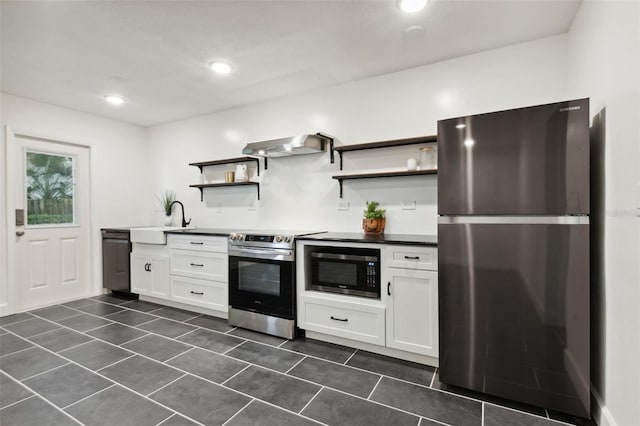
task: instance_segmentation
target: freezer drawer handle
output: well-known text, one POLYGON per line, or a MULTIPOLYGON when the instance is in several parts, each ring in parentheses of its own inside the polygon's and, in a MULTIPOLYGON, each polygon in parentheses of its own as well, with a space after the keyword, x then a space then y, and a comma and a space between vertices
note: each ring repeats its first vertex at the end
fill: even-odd
POLYGON ((335 316, 330 316, 331 319, 337 321, 344 322, 348 322, 348 319, 346 318, 343 319, 334 317, 335 316))
POLYGON ((190 263, 191 266, 198 267, 203 267, 204 265, 202 264, 190 263))
POLYGON ((390 289, 391 283, 391 282, 388 282, 387 292, 390 297, 391 295, 390 289))
POLYGON ((198 295, 204 295, 204 293, 202 292, 196 292, 192 290, 193 291, 190 291, 191 294, 198 295))
POLYGON ((195 245, 202 245, 205 243, 203 242, 197 242, 191 241, 190 244, 195 245))
POLYGON ((421 258, 418 256, 406 256, 405 254, 404 258, 408 260, 418 260, 421 258))

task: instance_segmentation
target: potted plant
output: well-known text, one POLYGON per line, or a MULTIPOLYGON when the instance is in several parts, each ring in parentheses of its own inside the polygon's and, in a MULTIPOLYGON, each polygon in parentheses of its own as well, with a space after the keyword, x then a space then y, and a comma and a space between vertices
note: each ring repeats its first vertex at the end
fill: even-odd
POLYGON ((165 217, 163 222, 164 226, 172 226, 172 204, 175 200, 175 192, 170 191, 166 190, 163 194, 158 197, 160 203, 164 213, 165 217))
POLYGON ((379 209, 379 202, 373 201, 367 201, 366 204, 367 208, 364 212, 363 227, 365 234, 382 234, 384 231, 386 221, 385 214, 386 211, 383 209, 379 209))

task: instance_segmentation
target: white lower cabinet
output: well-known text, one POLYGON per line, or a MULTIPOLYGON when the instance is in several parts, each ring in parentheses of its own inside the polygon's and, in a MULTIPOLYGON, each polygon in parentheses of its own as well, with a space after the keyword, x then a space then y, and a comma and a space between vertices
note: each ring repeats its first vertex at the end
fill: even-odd
POLYGON ((134 244, 131 256, 131 288, 133 293, 166 299, 170 298, 169 261, 168 250, 166 246, 162 245, 134 244))
POLYGON ((171 279, 172 299, 178 302, 202 307, 219 311, 226 311, 228 307, 228 297, 227 284, 223 282, 210 281, 186 277, 172 276, 171 279))
POLYGON ((385 307, 360 305, 332 300, 326 301, 319 298, 308 297, 304 299, 302 308, 304 317, 304 325, 305 329, 374 344, 385 345, 385 307))
POLYGON ((170 234, 168 240, 171 262, 170 276, 171 300, 183 304, 201 307, 212 310, 211 314, 226 318, 228 313, 228 269, 227 238, 223 237, 199 235, 180 235, 170 234))
POLYGON ((386 321, 386 346, 392 348, 434 357, 438 357, 438 311, 437 272, 411 269, 387 268, 385 288, 387 292, 386 321))

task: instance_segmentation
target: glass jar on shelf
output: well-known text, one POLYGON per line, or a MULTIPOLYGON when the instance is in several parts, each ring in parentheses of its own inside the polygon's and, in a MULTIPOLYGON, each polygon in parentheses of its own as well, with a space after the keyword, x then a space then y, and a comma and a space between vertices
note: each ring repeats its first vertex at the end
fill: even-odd
POLYGON ((433 170, 437 169, 437 146, 426 146, 419 149, 420 153, 420 170, 433 170))

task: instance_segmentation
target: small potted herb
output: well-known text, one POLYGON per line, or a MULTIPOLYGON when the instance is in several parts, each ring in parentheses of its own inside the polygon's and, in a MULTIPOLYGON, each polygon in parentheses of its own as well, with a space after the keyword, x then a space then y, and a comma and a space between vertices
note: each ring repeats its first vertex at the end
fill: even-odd
POLYGON ((163 222, 164 226, 172 226, 172 204, 175 199, 175 192, 166 190, 162 195, 158 196, 158 199, 165 215, 164 221, 163 222))
POLYGON ((379 209, 379 202, 373 201, 367 201, 366 204, 367 208, 364 212, 363 227, 365 234, 382 234, 384 231, 386 221, 385 214, 386 211, 383 209, 379 209))

